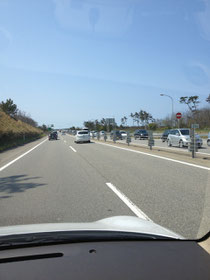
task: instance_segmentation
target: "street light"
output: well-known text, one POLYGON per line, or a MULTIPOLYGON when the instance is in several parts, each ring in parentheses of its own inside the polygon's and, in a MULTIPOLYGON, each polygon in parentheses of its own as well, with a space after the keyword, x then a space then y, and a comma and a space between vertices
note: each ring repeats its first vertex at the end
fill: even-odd
POLYGON ((173 128, 173 123, 174 109, 174 101, 172 97, 166 94, 162 94, 164 93, 160 94, 160 96, 165 96, 170 98, 172 102, 172 114, 171 118, 172 126, 173 128))

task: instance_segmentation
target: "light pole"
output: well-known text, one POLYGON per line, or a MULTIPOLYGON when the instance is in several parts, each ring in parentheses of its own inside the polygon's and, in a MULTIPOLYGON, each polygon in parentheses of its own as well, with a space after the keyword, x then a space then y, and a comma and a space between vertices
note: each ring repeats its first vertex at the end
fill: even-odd
POLYGON ((164 93, 160 94, 160 96, 165 96, 170 98, 172 102, 172 111, 171 122, 173 128, 173 123, 174 109, 174 101, 172 97, 166 94, 162 94, 164 93))

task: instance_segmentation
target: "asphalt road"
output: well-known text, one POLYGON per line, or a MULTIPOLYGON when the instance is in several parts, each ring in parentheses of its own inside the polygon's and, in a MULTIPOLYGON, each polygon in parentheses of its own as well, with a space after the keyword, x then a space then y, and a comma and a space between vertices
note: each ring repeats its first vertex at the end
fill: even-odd
POLYGON ((0 226, 21 224, 61 222, 86 222, 93 221, 107 217, 121 215, 145 215, 153 221, 178 233, 187 238, 199 238, 210 230, 210 171, 184 164, 116 148, 107 145, 97 143, 83 144, 75 144, 71 135, 60 136, 58 141, 43 141, 43 140, 0 154, 0 226), (110 184, 115 187, 128 198, 128 204, 110 188, 110 184), (5 165, 35 146, 42 142, 39 146, 8 166, 5 165), (137 214, 133 210, 136 206, 137 214))

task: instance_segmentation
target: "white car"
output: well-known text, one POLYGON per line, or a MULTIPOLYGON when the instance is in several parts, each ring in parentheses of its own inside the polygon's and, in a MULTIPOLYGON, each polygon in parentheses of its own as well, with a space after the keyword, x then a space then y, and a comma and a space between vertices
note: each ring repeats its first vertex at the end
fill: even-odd
POLYGON ((90 134, 91 137, 97 137, 97 131, 91 131, 90 134))
POLYGON ((126 139, 127 135, 127 132, 125 131, 120 131, 121 135, 123 139, 126 139))
MULTIPOLYGON (((168 134, 167 142, 168 146, 179 146, 180 148, 184 147, 188 147, 191 141, 190 133, 190 129, 186 128, 180 128, 182 129, 177 129, 171 130, 169 136, 168 134)), ((201 138, 198 134, 195 135, 196 141, 196 142, 199 148, 201 148, 203 144, 203 142, 201 138)))
POLYGON ((90 143, 90 135, 89 131, 83 130, 79 130, 81 131, 77 131, 77 133, 75 137, 75 143, 82 143, 86 142, 90 143))

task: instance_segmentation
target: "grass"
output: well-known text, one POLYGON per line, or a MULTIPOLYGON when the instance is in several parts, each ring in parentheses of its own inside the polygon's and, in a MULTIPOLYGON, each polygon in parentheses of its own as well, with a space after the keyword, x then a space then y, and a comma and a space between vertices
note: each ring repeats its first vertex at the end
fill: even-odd
POLYGON ((0 152, 10 148, 19 146, 29 142, 33 141, 42 137, 43 135, 43 131, 37 128, 31 126, 19 120, 16 120, 12 118, 8 115, 2 111, 0 111, 0 152))

